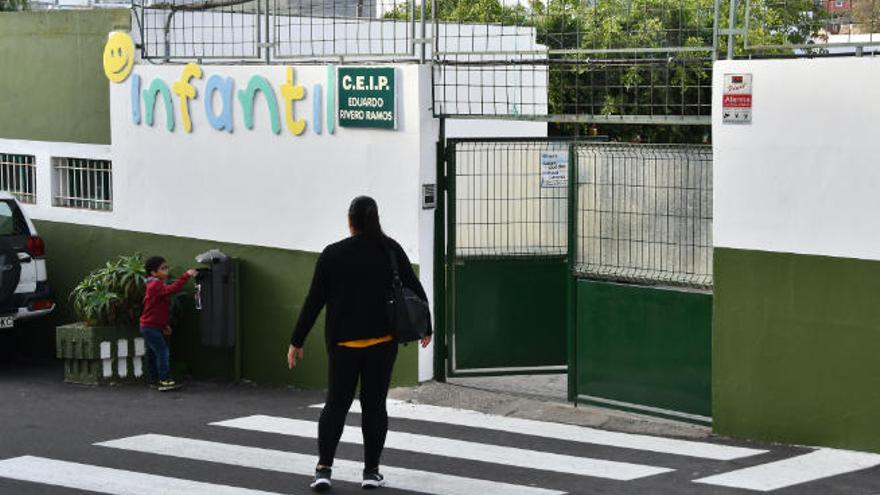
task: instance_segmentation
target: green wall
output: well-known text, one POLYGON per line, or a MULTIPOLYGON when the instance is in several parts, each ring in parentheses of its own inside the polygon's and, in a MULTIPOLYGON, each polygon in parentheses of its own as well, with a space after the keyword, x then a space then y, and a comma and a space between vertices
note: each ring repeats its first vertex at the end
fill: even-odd
MULTIPOLYGON (((72 288, 88 272, 118 255, 139 252, 147 256, 157 254, 167 257, 175 275, 194 265, 195 255, 216 247, 240 260, 240 313, 242 337, 243 377, 260 384, 286 384, 306 388, 320 388, 326 385, 326 356, 323 334, 323 316, 308 337, 305 349, 305 360, 293 371, 287 370, 286 357, 290 335, 306 295, 318 254, 314 253, 181 238, 62 223, 36 221, 37 228, 47 243, 49 283, 56 291, 60 308, 40 325, 26 326, 31 341, 39 343, 45 355, 54 354, 53 325, 75 321, 67 297, 72 288)), ((191 297, 184 297, 182 301, 178 327, 172 341, 172 361, 179 371, 192 373, 195 377, 229 379, 232 372, 232 356, 229 351, 202 347, 199 343, 196 311, 191 297)), ((394 385, 413 385, 417 383, 417 349, 415 345, 401 347, 395 370, 394 385)), ((187 291, 191 294, 193 285, 189 283, 187 291)))
POLYGON ((130 11, 123 9, 0 13, 0 117, 0 138, 104 144, 110 144, 109 84, 103 72, 102 60, 103 48, 109 32, 115 30, 131 31, 130 11))
POLYGON ((711 345, 712 297, 710 293, 629 285, 586 280, 577 280, 576 354, 577 364, 577 394, 591 396, 710 417, 711 409, 711 345))
POLYGON ((717 248, 714 253, 715 293, 713 336, 713 414, 715 431, 725 435, 790 443, 828 446, 880 452, 880 278, 880 262, 828 257, 717 248))

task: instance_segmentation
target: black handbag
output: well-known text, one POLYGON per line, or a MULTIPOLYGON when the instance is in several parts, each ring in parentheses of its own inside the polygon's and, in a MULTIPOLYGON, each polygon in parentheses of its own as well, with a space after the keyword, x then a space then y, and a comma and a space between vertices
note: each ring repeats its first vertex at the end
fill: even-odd
POLYGON ((395 255, 390 246, 386 245, 393 273, 392 285, 386 303, 392 334, 397 342, 405 343, 419 340, 426 336, 431 325, 429 307, 427 302, 423 300, 412 290, 404 285, 400 277, 398 264, 395 255))

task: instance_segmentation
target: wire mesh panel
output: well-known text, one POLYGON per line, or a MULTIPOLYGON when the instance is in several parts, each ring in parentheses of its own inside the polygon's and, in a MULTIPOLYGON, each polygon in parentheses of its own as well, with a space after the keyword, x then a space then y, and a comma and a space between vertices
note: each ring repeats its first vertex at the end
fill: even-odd
POLYGON ((755 52, 817 54, 847 51, 842 47, 867 47, 880 48, 880 4, 873 0, 746 0, 744 13, 738 11, 738 16, 745 19, 745 30, 744 45, 746 50, 755 52))
POLYGON ((436 0, 437 20, 443 22, 477 26, 477 29, 449 30, 440 33, 438 55, 497 53, 501 52, 517 54, 535 49, 531 46, 536 41, 554 54, 628 52, 654 52, 659 53, 712 51, 714 44, 715 0, 679 0, 600 1, 553 0, 527 3, 516 0, 494 0, 482 5, 469 0, 436 0), (536 38, 531 40, 521 34, 527 30, 532 30, 536 38))
MULTIPOLYGON (((676 58, 672 60, 641 55, 614 59, 567 58, 549 62, 519 57, 519 63, 507 63, 447 61, 435 66, 435 112, 439 115, 478 116, 498 116, 523 119, 536 118, 549 120, 618 123, 659 123, 706 124, 711 114, 711 62, 703 59, 676 58)), ((477 55, 461 58, 479 59, 477 55)))
POLYGON ((577 176, 576 260, 575 268, 578 275, 591 278, 653 284, 712 288, 712 156, 710 147, 697 146, 590 144, 576 146, 577 176))
POLYGON ((170 0, 155 2, 148 0, 136 0, 134 7, 138 15, 142 47, 142 57, 146 59, 175 60, 214 59, 237 60, 258 59, 261 55, 260 45, 264 30, 264 0, 170 0))
POLYGON ((111 161, 75 158, 53 158, 53 206, 108 211, 113 210, 112 173, 112 166, 111 161))
POLYGON ((438 114, 462 116, 490 116, 579 122, 659 123, 708 124, 711 107, 711 65, 717 44, 715 0, 654 0, 597 2, 564 0, 525 3, 514 0, 491 0, 491 8, 464 0, 436 0, 435 110, 438 114))
POLYGON ((413 0, 400 2, 392 0, 270 0, 270 12, 273 28, 273 56, 280 58, 374 57, 412 56, 414 52, 413 40, 416 34, 413 0))
POLYGON ((36 202, 35 157, 32 155, 24 155, 0 153, 0 190, 6 191, 12 194, 20 201, 24 203, 33 204, 36 202))
POLYGON ((436 26, 441 53, 434 67, 434 110, 437 115, 490 116, 521 117, 548 115, 548 68, 546 64, 546 49, 535 41, 535 28, 527 27, 443 23, 436 26), (501 43, 512 45, 505 48, 501 43), (518 53, 514 49, 523 50, 518 53))
POLYGON ((455 155, 454 197, 455 201, 455 255, 460 258, 527 256, 563 256, 567 254, 567 185, 559 181, 548 182, 546 172, 542 181, 542 165, 546 169, 549 163, 557 164, 568 160, 568 144, 564 142, 529 141, 468 141, 454 143, 455 155))

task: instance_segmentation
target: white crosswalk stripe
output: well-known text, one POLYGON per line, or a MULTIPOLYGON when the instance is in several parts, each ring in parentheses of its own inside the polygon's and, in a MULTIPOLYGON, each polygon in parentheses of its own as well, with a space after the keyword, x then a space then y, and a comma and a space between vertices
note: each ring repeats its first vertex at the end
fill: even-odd
POLYGON ((166 495, 186 493, 188 495, 281 495, 276 493, 187 480, 123 470, 30 456, 0 460, 0 477, 17 480, 115 495, 166 495))
MULTIPOLYGON (((657 466, 553 452, 553 442, 542 442, 543 451, 446 437, 443 433, 431 435, 389 431, 386 448, 437 456, 437 468, 428 461, 416 464, 419 469, 383 464, 382 471, 392 488, 427 495, 464 495, 487 494, 522 495, 563 495, 580 492, 599 478, 631 494, 646 489, 647 484, 627 488, 626 482, 653 477, 650 486, 664 493, 674 493, 678 485, 684 492, 703 485, 702 491, 735 489, 768 492, 793 487, 820 487, 830 478, 880 466, 880 455, 832 449, 820 449, 745 468, 736 466, 721 474, 663 477, 674 466, 684 471, 685 458, 701 459, 697 473, 707 471, 706 463, 712 463, 715 474, 729 461, 765 453, 769 451, 703 442, 604 431, 592 428, 497 416, 453 408, 388 401, 389 416, 434 426, 426 431, 441 432, 444 425, 471 428, 475 439, 498 437, 487 432, 506 432, 520 435, 506 438, 504 443, 534 446, 528 439, 550 439, 578 443, 585 454, 596 451, 591 445, 619 448, 618 459, 627 450, 643 453, 637 457, 657 466), (567 486, 574 478, 552 478, 549 472, 595 479, 567 486), (516 482, 533 479, 551 483, 549 488, 516 482), (512 468, 520 468, 514 483, 503 475, 512 468), (468 476, 448 474, 449 470, 468 476), (504 466, 490 469, 490 464, 504 466)), ((259 490, 263 471, 300 476, 291 495, 309 493, 305 479, 313 474, 317 456, 310 447, 305 453, 158 434, 143 434, 93 444, 100 449, 113 449, 123 455, 129 452, 242 468, 242 479, 248 488, 145 473, 44 457, 22 456, 0 461, 0 478, 115 495, 167 495, 181 493, 196 495, 279 495, 259 490)), ((255 414, 212 423, 211 436, 239 438, 247 431, 315 439, 318 427, 315 421, 255 414)), ((362 475, 362 462, 349 459, 335 459, 333 480, 359 485, 362 475)), ((346 427, 341 441, 352 444, 363 444, 359 428, 346 427)), ((254 435, 251 443, 267 437, 254 435)), ((351 411, 361 412, 356 401, 351 411)))
MULTIPOLYGON (((389 431, 385 443, 387 448, 510 466, 625 481, 647 477, 672 471, 667 468, 565 455, 508 447, 408 433, 389 431)), ((316 422, 261 415, 247 417, 212 423, 212 425, 308 438, 317 438, 318 426, 316 422)), ((342 436, 342 442, 359 444, 363 441, 360 432, 347 427, 342 436)))
POLYGON ((870 468, 880 465, 880 455, 874 454, 832 449, 821 449, 808 454, 695 480, 698 483, 766 492, 838 475, 870 468))
MULTIPOLYGON (((307 455, 281 451, 160 435, 147 434, 95 444, 104 447, 162 455, 286 473, 309 475, 314 473, 316 458, 314 454, 307 455)), ((509 495, 561 495, 565 492, 430 472, 383 465, 382 470, 389 482, 389 486, 415 492, 442 495, 504 494, 509 495)), ((362 463, 336 458, 333 469, 333 479, 359 483, 362 479, 362 463)))
MULTIPOLYGON (((593 428, 485 414, 475 411, 389 400, 386 405, 389 417, 478 428, 554 439, 684 456, 717 460, 732 460, 766 453, 766 450, 746 448, 709 443, 635 434, 605 431, 593 428)), ((352 405, 351 412, 361 413, 359 401, 355 401, 352 405)), ((316 404, 311 408, 322 408, 324 404, 316 404)))

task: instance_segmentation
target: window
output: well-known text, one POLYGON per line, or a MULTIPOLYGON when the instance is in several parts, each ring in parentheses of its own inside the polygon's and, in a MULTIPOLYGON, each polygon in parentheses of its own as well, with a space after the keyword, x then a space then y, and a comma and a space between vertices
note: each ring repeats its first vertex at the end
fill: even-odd
POLYGON ((33 204, 36 202, 35 179, 35 157, 31 155, 24 155, 0 153, 0 190, 7 191, 14 195, 17 199, 23 203, 33 204))
POLYGON ((112 211, 112 162, 105 160, 99 160, 76 158, 53 158, 53 205, 63 207, 105 211, 112 211))
POLYGON ((29 234, 29 228, 21 212, 15 203, 11 201, 0 201, 0 236, 17 236, 29 234))
POLYGON ((835 7, 838 8, 843 8, 845 4, 845 0, 835 0, 835 7))

